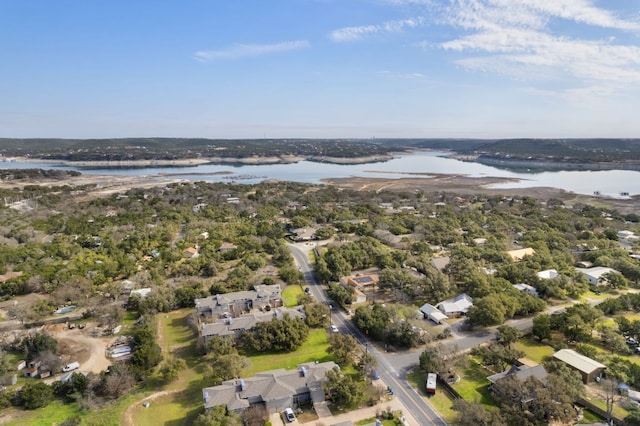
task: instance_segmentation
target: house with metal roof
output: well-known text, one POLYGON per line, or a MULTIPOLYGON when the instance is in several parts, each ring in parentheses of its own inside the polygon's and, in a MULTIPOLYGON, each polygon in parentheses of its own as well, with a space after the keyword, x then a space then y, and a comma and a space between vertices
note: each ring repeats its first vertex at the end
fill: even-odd
POLYGON ((473 299, 469 296, 464 293, 454 297, 441 302, 436 305, 436 308, 440 310, 444 314, 448 316, 458 316, 466 314, 468 310, 473 304, 473 299))
POLYGON ((262 406, 270 413, 280 412, 289 407, 294 408, 301 402, 321 403, 325 401, 325 392, 322 386, 326 380, 326 372, 338 367, 333 361, 328 362, 299 364, 296 370, 290 370, 280 369, 259 373, 249 378, 228 380, 217 386, 203 388, 202 391, 205 411, 220 405, 225 405, 228 411, 241 412, 254 405, 262 406))
POLYGON ((614 269, 606 267, 592 267, 590 268, 576 268, 576 270, 582 273, 586 277, 589 282, 589 284, 597 286, 598 285, 603 284, 605 280, 603 276, 608 273, 620 273, 614 269))
POLYGON ((437 308, 430 304, 426 303, 420 307, 420 312, 423 314, 424 318, 432 321, 437 324, 441 324, 441 322, 450 318, 448 317, 437 308))
POLYGON ((562 349, 553 354, 553 358, 557 359, 563 362, 580 373, 585 384, 593 381, 602 376, 602 374, 607 367, 604 365, 571 349, 562 349))

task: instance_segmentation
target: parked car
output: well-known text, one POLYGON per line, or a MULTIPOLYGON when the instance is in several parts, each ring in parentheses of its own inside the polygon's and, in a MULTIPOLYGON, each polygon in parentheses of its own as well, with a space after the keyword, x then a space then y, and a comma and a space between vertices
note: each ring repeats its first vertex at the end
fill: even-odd
POLYGON ((375 369, 372 369, 371 372, 371 376, 373 380, 377 380, 380 379, 380 376, 375 369))
POLYGON ((635 338, 631 337, 627 337, 625 341, 627 345, 638 345, 638 341, 635 338))
POLYGON ((339 330, 336 325, 332 324, 330 327, 330 331, 333 333, 338 333, 339 331, 339 330))
POLYGON ((288 408, 285 409, 284 414, 286 421, 290 423, 295 421, 296 419, 295 415, 292 409, 288 407, 288 408))

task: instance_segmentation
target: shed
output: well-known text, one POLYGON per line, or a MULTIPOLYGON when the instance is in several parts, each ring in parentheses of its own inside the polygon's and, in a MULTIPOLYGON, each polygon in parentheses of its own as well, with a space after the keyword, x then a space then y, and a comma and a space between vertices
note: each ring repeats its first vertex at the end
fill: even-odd
POLYGON ((563 349, 554 353, 553 357, 563 362, 572 368, 580 372, 584 383, 586 384, 593 381, 598 377, 600 377, 606 368, 606 365, 602 364, 571 349, 563 349))

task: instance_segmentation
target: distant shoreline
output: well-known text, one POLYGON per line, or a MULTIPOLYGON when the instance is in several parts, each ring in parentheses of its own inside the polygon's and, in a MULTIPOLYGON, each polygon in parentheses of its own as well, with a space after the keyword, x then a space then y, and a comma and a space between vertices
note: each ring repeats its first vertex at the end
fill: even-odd
POLYGON ((350 158, 346 157, 312 156, 296 156, 290 155, 265 157, 261 156, 241 157, 216 157, 163 160, 123 160, 111 161, 107 160, 93 161, 80 161, 56 160, 27 157, 8 157, 1 159, 6 162, 20 162, 54 164, 60 164, 75 167, 124 168, 147 167, 188 167, 208 164, 217 165, 255 165, 290 164, 305 161, 346 165, 351 164, 363 164, 387 161, 393 159, 395 155, 390 154, 386 155, 376 155, 350 158))

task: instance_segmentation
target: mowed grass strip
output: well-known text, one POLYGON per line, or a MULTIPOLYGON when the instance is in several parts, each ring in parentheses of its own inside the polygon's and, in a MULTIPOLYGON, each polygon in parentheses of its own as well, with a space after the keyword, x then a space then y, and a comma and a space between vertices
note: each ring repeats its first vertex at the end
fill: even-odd
POLYGON ((514 349, 523 351, 526 354, 525 357, 540 364, 547 358, 551 357, 555 351, 550 345, 543 344, 531 339, 527 339, 523 338, 516 342, 512 345, 514 349))
POLYGON ((251 362, 250 370, 246 374, 248 378, 259 372, 283 368, 288 369, 294 369, 299 364, 309 362, 323 362, 333 360, 333 357, 326 352, 329 345, 327 341, 327 332, 323 329, 312 329, 305 343, 295 351, 286 353, 273 353, 243 354, 250 358, 251 362))
POLYGON ((289 285, 282 291, 282 296, 283 302, 286 307, 294 307, 298 305, 298 296, 303 295, 303 290, 302 286, 298 285, 289 285))

